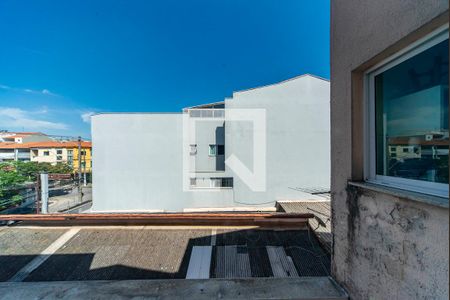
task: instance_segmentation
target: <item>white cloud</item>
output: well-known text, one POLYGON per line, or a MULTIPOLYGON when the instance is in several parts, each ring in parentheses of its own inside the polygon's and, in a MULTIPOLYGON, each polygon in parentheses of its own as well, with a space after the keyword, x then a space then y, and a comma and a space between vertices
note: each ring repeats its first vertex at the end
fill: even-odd
POLYGON ((47 89, 43 89, 41 92, 42 94, 55 96, 57 95, 51 92, 47 89))
POLYGON ((11 128, 23 128, 27 130, 32 130, 55 129, 68 129, 68 125, 63 123, 57 122, 53 122, 35 118, 33 115, 36 115, 36 112, 23 110, 19 108, 7 107, 0 107, 0 127, 11 128))
POLYGON ((86 123, 90 123, 91 121, 91 116, 95 114, 95 112, 93 112, 89 111, 91 112, 86 112, 81 114, 81 119, 86 123))
POLYGON ((21 93, 38 94, 53 96, 59 96, 58 94, 54 93, 47 89, 37 90, 35 90, 27 88, 14 88, 6 85, 0 84, 0 89, 2 89, 17 92, 21 93))

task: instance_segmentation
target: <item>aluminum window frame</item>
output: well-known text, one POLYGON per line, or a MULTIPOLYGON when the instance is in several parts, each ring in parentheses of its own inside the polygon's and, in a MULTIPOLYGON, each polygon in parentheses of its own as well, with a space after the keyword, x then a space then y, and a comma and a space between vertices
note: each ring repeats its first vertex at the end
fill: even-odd
POLYGON ((364 149, 364 178, 367 182, 380 185, 436 196, 449 199, 449 184, 424 181, 420 180, 381 175, 376 174, 376 153, 375 100, 375 76, 394 67, 407 60, 425 51, 441 42, 449 39, 449 25, 448 23, 406 47, 400 51, 367 70, 364 74, 364 149))

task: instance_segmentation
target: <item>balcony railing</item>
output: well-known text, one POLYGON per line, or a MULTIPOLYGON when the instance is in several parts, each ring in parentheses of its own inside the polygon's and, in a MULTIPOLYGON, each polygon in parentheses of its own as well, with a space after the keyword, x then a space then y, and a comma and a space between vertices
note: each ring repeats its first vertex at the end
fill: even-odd
POLYGON ((188 109, 187 111, 190 117, 195 118, 224 118, 225 116, 225 110, 223 109, 188 109))

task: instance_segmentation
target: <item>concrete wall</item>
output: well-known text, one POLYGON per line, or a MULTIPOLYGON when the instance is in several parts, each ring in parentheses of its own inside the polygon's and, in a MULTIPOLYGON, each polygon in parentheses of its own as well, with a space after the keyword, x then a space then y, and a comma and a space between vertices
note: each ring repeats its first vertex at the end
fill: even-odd
MULTIPOLYGON (((253 205, 273 205, 276 200, 299 199, 310 199, 315 197, 298 190, 308 188, 323 188, 328 189, 330 185, 330 114, 329 81, 309 75, 305 75, 276 84, 240 92, 234 93, 232 100, 226 100, 226 109, 266 109, 266 192, 254 192, 240 179, 239 174, 234 174, 228 167, 226 173, 234 177, 234 184, 235 198, 242 202, 253 205)), ((246 165, 248 169, 253 170, 253 128, 251 122, 226 122, 226 155, 234 154, 246 165)))
POLYGON ((196 121, 195 143, 197 144, 197 153, 195 156, 195 168, 197 172, 201 171, 202 172, 222 172, 225 170, 224 161, 224 156, 209 156, 209 145, 216 144, 225 145, 224 128, 225 125, 223 120, 219 121, 201 121, 201 117, 197 119, 200 121, 196 121))
POLYGON ((448 15, 448 0, 415 1, 411 0, 393 1, 375 1, 337 0, 331 2, 331 130, 332 168, 331 172, 332 204, 332 221, 334 236, 332 267, 335 279, 345 287, 354 299, 416 299, 420 298, 439 299, 448 299, 448 223, 448 208, 431 205, 382 192, 347 186, 348 180, 362 180, 362 125, 361 121, 362 89, 361 72, 447 21, 448 15))
MULTIPOLYGON (((274 85, 236 93, 232 100, 226 101, 226 108, 266 108, 267 125, 266 191, 254 192, 240 178, 224 165, 224 159, 234 153, 252 171, 253 155, 252 124, 248 122, 222 120, 196 121, 195 142, 190 132, 183 142, 183 114, 105 114, 92 116, 92 134, 94 162, 93 177, 93 211, 135 211, 154 210, 179 211, 189 208, 225 208, 243 206, 274 207, 275 200, 317 198, 297 189, 302 188, 330 188, 330 135, 329 112, 329 81, 306 75, 274 85), (183 191, 183 143, 197 144, 197 154, 187 156, 190 162, 195 161, 195 168, 189 167, 191 177, 201 178, 220 177, 234 177, 234 187, 230 188, 183 191), (208 144, 225 144, 225 155, 214 157, 208 155, 208 144)), ((210 183, 199 180, 199 187, 210 183)))
POLYGON ((100 114, 92 117, 93 166, 93 204, 92 211, 181 211, 185 208, 208 207, 227 207, 232 206, 232 190, 210 190, 194 192, 184 192, 182 187, 183 165, 183 149, 182 114, 125 114, 100 114))

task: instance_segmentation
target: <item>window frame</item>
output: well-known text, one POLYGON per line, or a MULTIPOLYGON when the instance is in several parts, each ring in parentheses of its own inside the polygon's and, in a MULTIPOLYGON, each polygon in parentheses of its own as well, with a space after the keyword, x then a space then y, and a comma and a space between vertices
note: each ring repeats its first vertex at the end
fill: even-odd
POLYGON ((437 29, 421 39, 420 39, 369 69, 364 74, 364 154, 364 178, 366 182, 431 195, 442 197, 448 199, 449 195, 449 184, 424 181, 420 180, 381 175, 376 174, 376 152, 375 99, 375 76, 394 67, 407 60, 425 51, 441 42, 449 39, 449 25, 447 24, 437 29))

